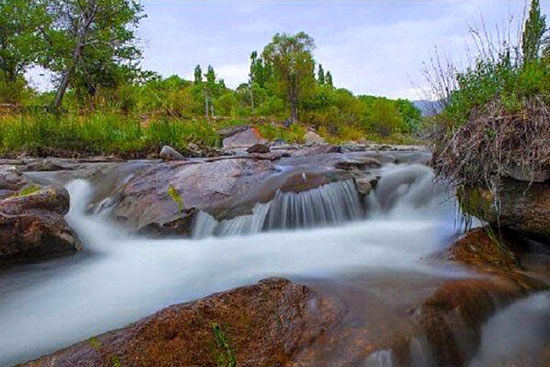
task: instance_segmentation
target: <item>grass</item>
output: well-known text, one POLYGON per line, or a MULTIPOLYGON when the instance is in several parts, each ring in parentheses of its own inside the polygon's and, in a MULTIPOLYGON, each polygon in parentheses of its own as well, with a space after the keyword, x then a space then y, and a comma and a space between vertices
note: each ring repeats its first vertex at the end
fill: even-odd
POLYGON ((31 195, 41 190, 41 187, 37 185, 28 185, 21 189, 21 190, 12 196, 17 197, 23 197, 31 195))
POLYGON ((58 116, 50 114, 28 114, 0 116, 0 155, 5 156, 15 156, 24 152, 28 154, 40 156, 51 155, 60 155, 83 156, 107 154, 113 154, 125 157, 143 157, 150 153, 157 153, 163 145, 169 145, 176 149, 185 151, 191 142, 201 146, 215 147, 220 145, 220 137, 216 132, 215 127, 203 121, 193 120, 181 120, 165 118, 144 122, 137 118, 116 114, 96 113, 88 116, 69 114, 58 116))
MULTIPOLYGON (((76 157, 100 155, 113 155, 123 158, 144 158, 157 155, 163 145, 168 145, 181 152, 187 152, 191 143, 203 148, 220 147, 222 138, 217 131, 225 127, 239 125, 252 125, 257 127, 263 137, 270 141, 281 140, 289 144, 304 143, 304 136, 308 129, 305 124, 295 123, 288 128, 265 119, 258 120, 250 119, 235 119, 223 118, 211 120, 189 119, 161 116, 145 118, 114 112, 96 112, 92 114, 67 113, 58 115, 38 111, 0 115, 0 157, 15 157, 23 153, 35 156, 49 156, 76 157)), ((362 128, 343 126, 331 134, 322 128, 318 131, 329 143, 340 143, 364 138, 377 142, 410 144, 415 142, 406 135, 395 134, 389 137, 382 137, 367 134, 362 128)))
POLYGON ((218 350, 216 358, 217 366, 220 367, 236 367, 237 363, 235 355, 224 332, 222 331, 220 325, 214 322, 212 325, 214 336, 218 350))
POLYGON ((184 203, 180 193, 178 191, 173 185, 170 185, 168 189, 168 194, 173 201, 178 205, 178 209, 181 215, 183 213, 184 207, 184 203))

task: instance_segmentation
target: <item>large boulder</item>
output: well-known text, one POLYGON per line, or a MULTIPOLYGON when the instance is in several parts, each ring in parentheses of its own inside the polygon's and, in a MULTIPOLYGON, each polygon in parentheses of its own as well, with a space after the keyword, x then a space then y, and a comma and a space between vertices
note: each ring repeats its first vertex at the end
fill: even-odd
POLYGON ((212 295, 198 301, 171 306, 153 315, 124 328, 95 337, 23 365, 29 367, 100 367, 125 366, 129 367, 196 366, 208 367, 225 366, 261 367, 287 365, 295 354, 329 329, 340 317, 342 313, 337 303, 331 299, 318 296, 308 288, 279 278, 271 278, 254 285, 212 295))
POLYGON ((550 244, 550 182, 530 184, 511 179, 503 180, 503 182, 498 192, 498 198, 495 198, 494 194, 488 190, 480 189, 468 189, 461 193, 461 203, 464 210, 469 213, 480 218, 495 228, 508 228, 519 232, 527 236, 550 244), (498 205, 499 211, 495 210, 498 205))
POLYGON ((223 147, 227 149, 245 149, 254 145, 259 144, 264 142, 264 140, 261 135, 261 134, 257 128, 249 126, 237 126, 228 128, 218 131, 223 138, 223 147))
POLYGON ((41 188, 37 186, 26 186, 17 193, 0 201, 0 263, 28 260, 71 253, 82 249, 82 245, 77 236, 70 228, 64 220, 64 215, 69 211, 69 196, 68 191, 60 187, 50 186, 41 188))

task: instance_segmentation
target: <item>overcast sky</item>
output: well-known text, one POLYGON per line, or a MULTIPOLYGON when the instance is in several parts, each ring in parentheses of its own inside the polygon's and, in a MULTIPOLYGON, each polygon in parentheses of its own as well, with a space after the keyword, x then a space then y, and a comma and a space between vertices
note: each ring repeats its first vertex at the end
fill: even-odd
MULTIPOLYGON (((335 86, 348 88, 357 94, 369 94, 416 99, 420 98, 412 86, 422 84, 420 73, 423 61, 427 60, 436 45, 457 60, 464 60, 469 23, 479 22, 481 13, 487 25, 505 24, 512 13, 518 20, 523 14, 524 0, 384 1, 220 1, 142 0, 147 18, 142 21, 139 32, 144 48, 144 67, 158 72, 164 76, 175 74, 191 79, 196 64, 201 64, 204 70, 211 63, 220 77, 225 79, 227 86, 234 87, 247 80, 250 52, 256 50, 261 51, 276 32, 294 33, 304 31, 313 37, 317 46, 313 56, 333 75, 335 86)), ((543 11, 548 15, 550 2, 542 0, 543 11)))

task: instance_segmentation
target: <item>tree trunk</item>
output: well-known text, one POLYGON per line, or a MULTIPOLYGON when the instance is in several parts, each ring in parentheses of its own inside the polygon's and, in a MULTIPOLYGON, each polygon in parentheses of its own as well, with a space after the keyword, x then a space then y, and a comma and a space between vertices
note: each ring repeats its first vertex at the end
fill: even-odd
POLYGON ((298 99, 296 95, 294 94, 292 94, 290 100, 290 107, 291 111, 290 112, 291 116, 290 117, 293 122, 297 121, 298 115, 298 99))
POLYGON ((76 69, 76 67, 81 57, 81 54, 87 33, 93 17, 92 15, 89 16, 83 15, 81 19, 79 19, 78 25, 76 45, 72 56, 72 62, 70 66, 63 75, 62 80, 57 90, 56 95, 53 106, 56 111, 60 108, 64 96, 69 85, 71 79, 76 69))
POLYGON ((63 74, 63 76, 62 80, 57 90, 55 99, 53 105, 54 109, 57 111, 60 107, 64 96, 69 84, 71 78, 73 73, 74 73, 75 68, 76 67, 72 66, 63 74))
POLYGON ((208 103, 208 97, 205 97, 205 117, 207 120, 209 116, 208 103))

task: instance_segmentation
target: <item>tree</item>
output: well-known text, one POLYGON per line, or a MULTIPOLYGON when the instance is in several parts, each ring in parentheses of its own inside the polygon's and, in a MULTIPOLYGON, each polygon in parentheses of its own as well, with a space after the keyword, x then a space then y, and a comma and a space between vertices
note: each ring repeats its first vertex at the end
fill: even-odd
POLYGON ((322 64, 319 64, 318 69, 318 76, 317 81, 318 79, 319 84, 325 84, 325 75, 324 70, 322 64))
POLYGON ((45 50, 41 35, 41 27, 48 27, 49 21, 44 2, 40 0, 31 1, 25 0, 0 0, 0 84, 2 88, 2 99, 8 102, 17 102, 20 94, 25 85, 24 74, 28 67, 37 61, 41 52, 45 50))
POLYGON ((377 133, 383 136, 388 136, 404 127, 404 122, 394 102, 385 98, 376 98, 373 103, 368 117, 372 127, 377 133))
POLYGON ((541 14, 540 4, 539 0, 531 0, 529 15, 525 23, 522 38, 522 48, 524 64, 526 64, 538 57, 542 45, 544 33, 546 32, 546 25, 545 16, 541 14))
POLYGON ((332 75, 329 70, 328 72, 327 70, 325 77, 325 83, 330 86, 333 87, 333 82, 332 75))
POLYGON ((266 63, 272 66, 275 79, 275 84, 280 94, 285 96, 290 107, 290 115, 291 120, 296 121, 298 116, 298 108, 303 91, 307 89, 314 84, 314 61, 312 55, 312 51, 315 46, 313 39, 302 31, 294 35, 282 34, 277 34, 273 37, 272 42, 265 47, 262 55, 266 63))
POLYGON ((48 13, 53 19, 52 28, 44 34, 49 46, 50 52, 46 66, 61 75, 53 105, 57 110, 60 106, 66 91, 74 83, 76 75, 80 79, 91 79, 105 72, 106 68, 113 70, 113 65, 122 65, 130 69, 135 68, 137 62, 141 56, 141 52, 136 44, 135 29, 142 17, 142 7, 139 2, 131 0, 48 0, 48 13))
POLYGON ((200 65, 196 65, 195 69, 194 70, 194 83, 197 84, 202 83, 202 70, 200 65))

